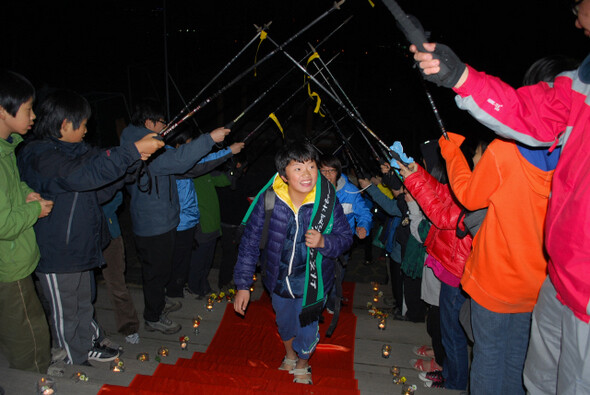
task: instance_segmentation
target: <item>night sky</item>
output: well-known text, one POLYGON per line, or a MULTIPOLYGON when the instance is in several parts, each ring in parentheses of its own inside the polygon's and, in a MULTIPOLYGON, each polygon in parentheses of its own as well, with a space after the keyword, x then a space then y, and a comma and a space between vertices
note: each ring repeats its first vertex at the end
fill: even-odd
MULTIPOLYGON (((91 98, 116 96, 128 106, 142 96, 156 97, 166 103, 164 63, 166 59, 170 76, 169 95, 170 119, 181 110, 183 101, 189 101, 256 33, 253 24, 261 25, 272 20, 268 35, 280 44, 331 7, 334 1, 314 0, 106 1, 9 2, 3 6, 1 27, 3 43, 1 66, 24 74, 41 91, 46 88, 71 88, 91 98), (164 49, 165 28, 167 33, 167 53, 164 49)), ((438 138, 440 132, 426 100, 418 72, 413 68, 405 40, 396 28, 393 18, 379 0, 373 9, 368 0, 347 0, 343 5, 285 48, 298 61, 309 52, 308 42, 317 43, 350 16, 355 16, 320 48, 319 53, 325 61, 339 53, 329 68, 369 127, 388 144, 400 139, 413 152, 421 141, 438 138)), ((498 76, 514 86, 518 86, 527 67, 542 56, 560 54, 583 60, 590 47, 587 39, 574 26, 574 17, 566 0, 473 1, 461 0, 399 0, 402 9, 418 17, 427 31, 432 32, 432 40, 447 44, 466 62, 478 69, 498 76)), ((198 126, 205 131, 227 123, 292 67, 280 52, 257 68, 257 77, 250 73, 195 116, 198 126)), ((311 113, 313 103, 302 92, 275 114, 284 124, 287 138, 313 137, 329 126, 329 121, 311 113)), ((261 122, 303 83, 302 73, 293 71, 237 124, 231 136, 239 140, 261 122)), ((448 130, 455 131, 474 139, 492 135, 455 106, 453 92, 427 83, 448 130)), ((215 93, 254 62, 257 43, 250 47, 197 102, 215 93)), ((251 153, 264 148, 265 142, 274 139, 279 145, 281 135, 269 122, 247 148, 251 153)), ((363 156, 369 147, 360 137, 356 125, 346 117, 339 125, 363 156)), ((344 114, 319 88, 314 87, 335 119, 341 119, 344 114)), ((315 141, 322 149, 330 151, 339 145, 339 138, 329 132, 326 138, 315 141)), ((274 49, 269 42, 263 42, 258 53, 259 60, 274 49)))

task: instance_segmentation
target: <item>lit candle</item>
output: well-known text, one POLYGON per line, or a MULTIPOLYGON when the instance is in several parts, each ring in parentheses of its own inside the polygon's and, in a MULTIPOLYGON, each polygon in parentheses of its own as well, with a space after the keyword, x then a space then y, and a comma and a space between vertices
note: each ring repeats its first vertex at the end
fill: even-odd
POLYGON ((188 346, 189 338, 188 336, 181 336, 179 339, 181 349, 184 350, 186 350, 188 346))
POLYGON ((207 311, 212 311, 213 309, 213 302, 210 300, 209 300, 206 306, 207 311))
POLYGON ((254 286, 253 284, 250 288, 250 292, 254 292, 254 286))
POLYGON ((169 350, 168 348, 161 346, 158 351, 158 355, 163 356, 165 357, 169 355, 169 350))
POLYGON ((380 319, 379 323, 378 324, 378 329, 381 330, 385 330, 386 326, 385 319, 380 319))
POLYGON ((147 353, 141 353, 137 355, 137 359, 141 362, 149 361, 149 354, 147 353))
POLYGON ((393 378, 393 383, 396 384, 403 384, 407 381, 405 377, 400 377, 398 376, 393 378))
POLYGON ((377 294, 375 296, 374 294, 373 301, 374 303, 375 301, 375 303, 379 301, 379 298, 377 294))
POLYGON ((390 370, 392 375, 395 377, 398 377, 400 374, 400 369, 399 367, 394 365, 395 366, 392 366, 390 370))
POLYGON ((373 287, 373 291, 377 292, 379 288, 378 287, 379 284, 375 282, 372 283, 373 287))
POLYGON ((256 282, 257 278, 256 274, 253 274, 253 281, 256 282))
POLYGON ((50 378, 48 378, 42 377, 38 382, 37 389, 38 387, 38 394, 43 395, 51 395, 55 393, 56 393, 56 389, 54 380, 50 378))
POLYGON ((402 387, 401 395, 413 395, 417 388, 417 386, 415 385, 404 384, 402 387))
POLYGON ((382 350, 382 357, 385 358, 389 358, 390 356, 391 350, 391 346, 386 344, 387 345, 383 345, 382 350))
POLYGON ((111 371, 116 372, 124 372, 125 368, 124 367, 124 361, 119 358, 115 358, 111 363, 110 368, 111 366, 111 371))

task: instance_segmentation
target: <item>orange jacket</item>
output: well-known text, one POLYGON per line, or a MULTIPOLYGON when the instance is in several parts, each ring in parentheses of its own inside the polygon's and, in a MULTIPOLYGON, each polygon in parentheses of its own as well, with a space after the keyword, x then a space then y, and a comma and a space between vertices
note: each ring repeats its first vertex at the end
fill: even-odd
POLYGON ((531 312, 536 302, 540 288, 547 274, 547 262, 543 250, 543 232, 553 171, 544 171, 529 163, 519 152, 515 143, 496 139, 487 148, 472 173, 459 147, 465 138, 459 135, 449 133, 449 142, 442 137, 439 141, 442 155, 445 159, 451 188, 459 201, 470 211, 488 207, 487 214, 473 242, 472 251, 467 261, 464 274, 461 282, 464 290, 479 304, 491 311, 499 313, 514 313, 531 312))

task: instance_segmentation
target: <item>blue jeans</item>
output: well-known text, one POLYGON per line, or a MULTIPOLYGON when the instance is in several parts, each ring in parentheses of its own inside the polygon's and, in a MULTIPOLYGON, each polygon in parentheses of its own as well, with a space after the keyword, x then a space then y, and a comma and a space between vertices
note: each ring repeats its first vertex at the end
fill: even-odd
POLYGON ((460 287, 453 287, 441 282, 441 287, 439 299, 440 319, 442 342, 446 355, 443 367, 443 376, 445 379, 445 388, 461 390, 466 390, 469 376, 468 347, 466 335, 459 321, 459 314, 461 307, 466 299, 460 287))
POLYGON ((471 318, 474 338, 473 359, 471 368, 470 389, 471 393, 485 395, 508 394, 525 394, 523 379, 523 370, 529 339, 529 334, 531 326, 531 313, 497 313, 487 310, 472 299, 471 304, 471 318))

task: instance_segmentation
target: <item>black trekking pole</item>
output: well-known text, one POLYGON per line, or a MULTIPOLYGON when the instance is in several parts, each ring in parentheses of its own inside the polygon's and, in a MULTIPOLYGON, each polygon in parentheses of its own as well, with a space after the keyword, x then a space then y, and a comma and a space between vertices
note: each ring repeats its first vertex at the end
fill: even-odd
MULTIPOLYGON (((359 119, 364 122, 360 113, 346 94, 341 86, 337 81, 334 76, 330 71, 327 64, 323 60, 319 54, 316 58, 321 62, 322 68, 320 69, 317 64, 314 64, 317 69, 322 70, 326 70, 332 80, 336 85, 341 93, 346 99, 353 110, 359 119)), ((385 162, 379 155, 363 131, 359 128, 359 132, 368 145, 374 157, 378 163, 383 163, 385 162)), ((334 95, 340 100, 341 100, 339 96, 331 85, 328 78, 327 78, 321 73, 320 73, 328 87, 329 87, 334 95)), ((387 152, 382 152, 387 160, 389 160, 387 152)), ((313 46, 310 45, 313 51, 313 46)))
MULTIPOLYGON (((287 52, 283 49, 281 49, 282 53, 316 84, 340 107, 348 114, 348 116, 356 122, 382 145, 387 151, 392 158, 407 165, 398 154, 389 148, 366 124, 338 98, 327 88, 316 79, 314 75, 311 74, 302 66, 287 52)), ((273 40, 272 43, 276 44, 273 40)))
MULTIPOLYGON (((208 81, 205 85, 188 103, 184 105, 184 109, 171 120, 170 123, 176 122, 185 111, 190 111, 190 108, 206 89, 214 83, 237 59, 239 57, 243 54, 246 49, 260 37, 261 32, 259 30, 256 35, 225 65, 215 76, 208 81)), ((267 27, 272 23, 272 21, 264 25, 267 27)))
POLYGON ((179 120, 174 123, 169 124, 160 132, 160 136, 164 137, 180 124, 200 110, 228 89, 234 85, 255 68, 269 59, 279 51, 282 51, 285 46, 286 46, 310 28, 335 10, 340 9, 340 5, 342 5, 345 0, 340 0, 339 2, 335 2, 331 8, 318 17, 292 36, 274 50, 269 53, 258 62, 241 73, 231 81, 216 92, 204 100, 179 120))
MULTIPOLYGON (((265 96, 281 81, 294 70, 297 68, 293 65, 289 70, 256 99, 248 106, 235 118, 226 125, 225 128, 232 129, 237 121, 241 118, 259 102, 265 96)), ((350 20, 353 17, 351 16, 338 26, 323 39, 318 43, 318 47, 325 43, 328 39, 350 20)), ((253 26, 259 31, 264 31, 270 25, 268 24, 261 28, 256 25, 253 26)), ((299 62, 303 61, 315 52, 315 51, 310 54, 305 55, 299 62)))
MULTIPOLYGON (((293 93, 274 110, 271 114, 272 116, 281 109, 296 96, 299 92, 303 90, 307 84, 304 84, 296 89, 293 93)), ((249 139, 265 124, 269 117, 267 117, 262 121, 244 138, 243 142, 245 142, 249 139)), ((329 64, 338 57, 340 53, 336 53, 328 62, 329 64)))

